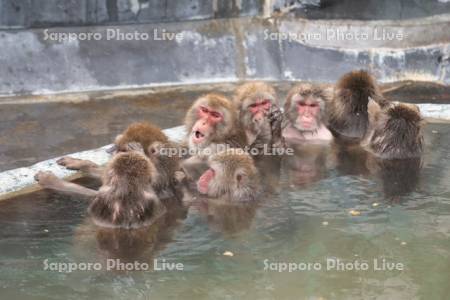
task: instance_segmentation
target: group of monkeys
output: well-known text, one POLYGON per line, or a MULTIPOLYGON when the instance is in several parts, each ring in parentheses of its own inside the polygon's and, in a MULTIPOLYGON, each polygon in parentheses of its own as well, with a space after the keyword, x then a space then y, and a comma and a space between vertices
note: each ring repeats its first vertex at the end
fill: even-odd
POLYGON ((368 72, 360 70, 347 73, 333 86, 305 83, 299 83, 291 89, 284 104, 284 110, 279 109, 276 92, 269 84, 261 82, 246 83, 236 89, 233 99, 229 100, 225 96, 213 93, 200 96, 188 110, 185 120, 186 136, 184 143, 174 143, 156 126, 146 122, 132 124, 115 139, 112 158, 106 166, 100 166, 90 161, 65 157, 58 160, 58 164, 101 179, 102 185, 96 190, 62 180, 49 172, 40 172, 34 177, 42 187, 60 191, 82 194, 91 198, 89 212, 97 225, 111 227, 134 228, 150 224, 167 211, 164 198, 176 196, 185 206, 199 197, 205 197, 210 200, 237 203, 256 201, 262 189, 258 170, 255 166, 256 157, 249 154, 248 149, 262 149, 266 147, 285 148, 295 144, 333 144, 343 148, 357 146, 381 160, 401 160, 421 157, 423 149, 423 120, 416 105, 388 101, 382 94, 375 80, 368 72), (169 149, 189 149, 189 155, 168 155, 169 149), (224 151, 220 146, 228 146, 224 151))

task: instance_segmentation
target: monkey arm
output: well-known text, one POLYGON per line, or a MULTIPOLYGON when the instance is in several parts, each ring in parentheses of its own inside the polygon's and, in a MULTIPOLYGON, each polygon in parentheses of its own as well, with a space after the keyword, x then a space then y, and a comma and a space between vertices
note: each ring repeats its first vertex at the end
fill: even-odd
POLYGON ((45 172, 39 171, 35 176, 35 180, 44 188, 63 192, 76 194, 86 196, 95 197, 98 192, 94 190, 87 188, 77 184, 65 181, 57 177, 51 172, 45 172))
POLYGON ((271 128, 272 138, 272 144, 278 146, 284 145, 282 133, 283 129, 287 126, 286 120, 287 119, 283 117, 283 114, 279 107, 273 104, 272 109, 272 110, 269 116, 269 120, 271 128))
POLYGON ((63 157, 57 161, 58 164, 67 168, 67 169, 81 171, 84 175, 89 176, 95 178, 101 178, 104 172, 105 168, 98 165, 91 161, 72 158, 70 157, 63 157))

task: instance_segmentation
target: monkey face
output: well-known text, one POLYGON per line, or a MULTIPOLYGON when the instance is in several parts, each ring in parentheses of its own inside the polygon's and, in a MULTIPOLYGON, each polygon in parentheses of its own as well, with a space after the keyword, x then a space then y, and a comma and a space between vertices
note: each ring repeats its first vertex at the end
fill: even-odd
POLYGON ((194 125, 191 132, 191 141, 197 145, 201 145, 209 142, 210 139, 215 130, 215 127, 223 121, 223 113, 218 110, 214 110, 206 105, 200 105, 197 110, 197 120, 194 125))
POLYGON ((320 127, 321 123, 321 108, 320 103, 322 100, 316 98, 311 95, 305 97, 299 94, 294 96, 293 95, 290 113, 292 122, 295 128, 301 131, 315 131, 320 127))
POLYGON ((261 127, 268 122, 268 117, 272 106, 275 100, 273 96, 269 94, 265 93, 261 93, 252 95, 244 100, 242 104, 241 111, 241 115, 244 119, 245 126, 250 128, 253 127, 256 129, 261 127))
POLYGON ((194 149, 207 147, 212 142, 222 141, 226 136, 230 134, 234 128, 236 121, 236 111, 229 100, 222 96, 214 94, 209 94, 202 97, 195 102, 186 115, 186 127, 189 133, 188 138, 189 147, 194 149))
POLYGON ((257 173, 252 159, 248 154, 241 150, 237 149, 229 149, 229 150, 221 152, 213 156, 209 159, 209 169, 203 173, 197 182, 198 191, 211 197, 218 197, 226 195, 233 199, 242 199, 242 196, 245 195, 254 190, 255 187, 253 183, 257 173))

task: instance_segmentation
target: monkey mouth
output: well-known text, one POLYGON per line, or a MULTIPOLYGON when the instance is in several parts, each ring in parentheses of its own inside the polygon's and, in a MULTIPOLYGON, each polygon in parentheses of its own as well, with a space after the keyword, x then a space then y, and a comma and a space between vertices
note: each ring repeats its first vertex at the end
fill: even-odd
POLYGON ((195 143, 199 143, 203 141, 205 139, 205 135, 201 132, 197 130, 193 132, 193 140, 195 143))

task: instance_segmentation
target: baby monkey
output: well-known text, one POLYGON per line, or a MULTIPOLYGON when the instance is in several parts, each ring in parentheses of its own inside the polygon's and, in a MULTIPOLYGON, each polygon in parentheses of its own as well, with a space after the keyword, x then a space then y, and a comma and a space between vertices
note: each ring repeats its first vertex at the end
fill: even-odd
POLYGON ((164 208, 160 204, 159 200, 152 187, 151 183, 157 172, 155 167, 145 154, 141 146, 135 143, 129 145, 128 152, 121 152, 116 154, 107 165, 102 177, 102 185, 98 191, 84 187, 80 185, 62 180, 58 178, 51 172, 38 172, 34 177, 42 187, 59 191, 79 194, 87 196, 92 199, 88 209, 89 213, 92 217, 94 222, 99 226, 129 228, 134 228, 151 224, 164 212, 164 208))

